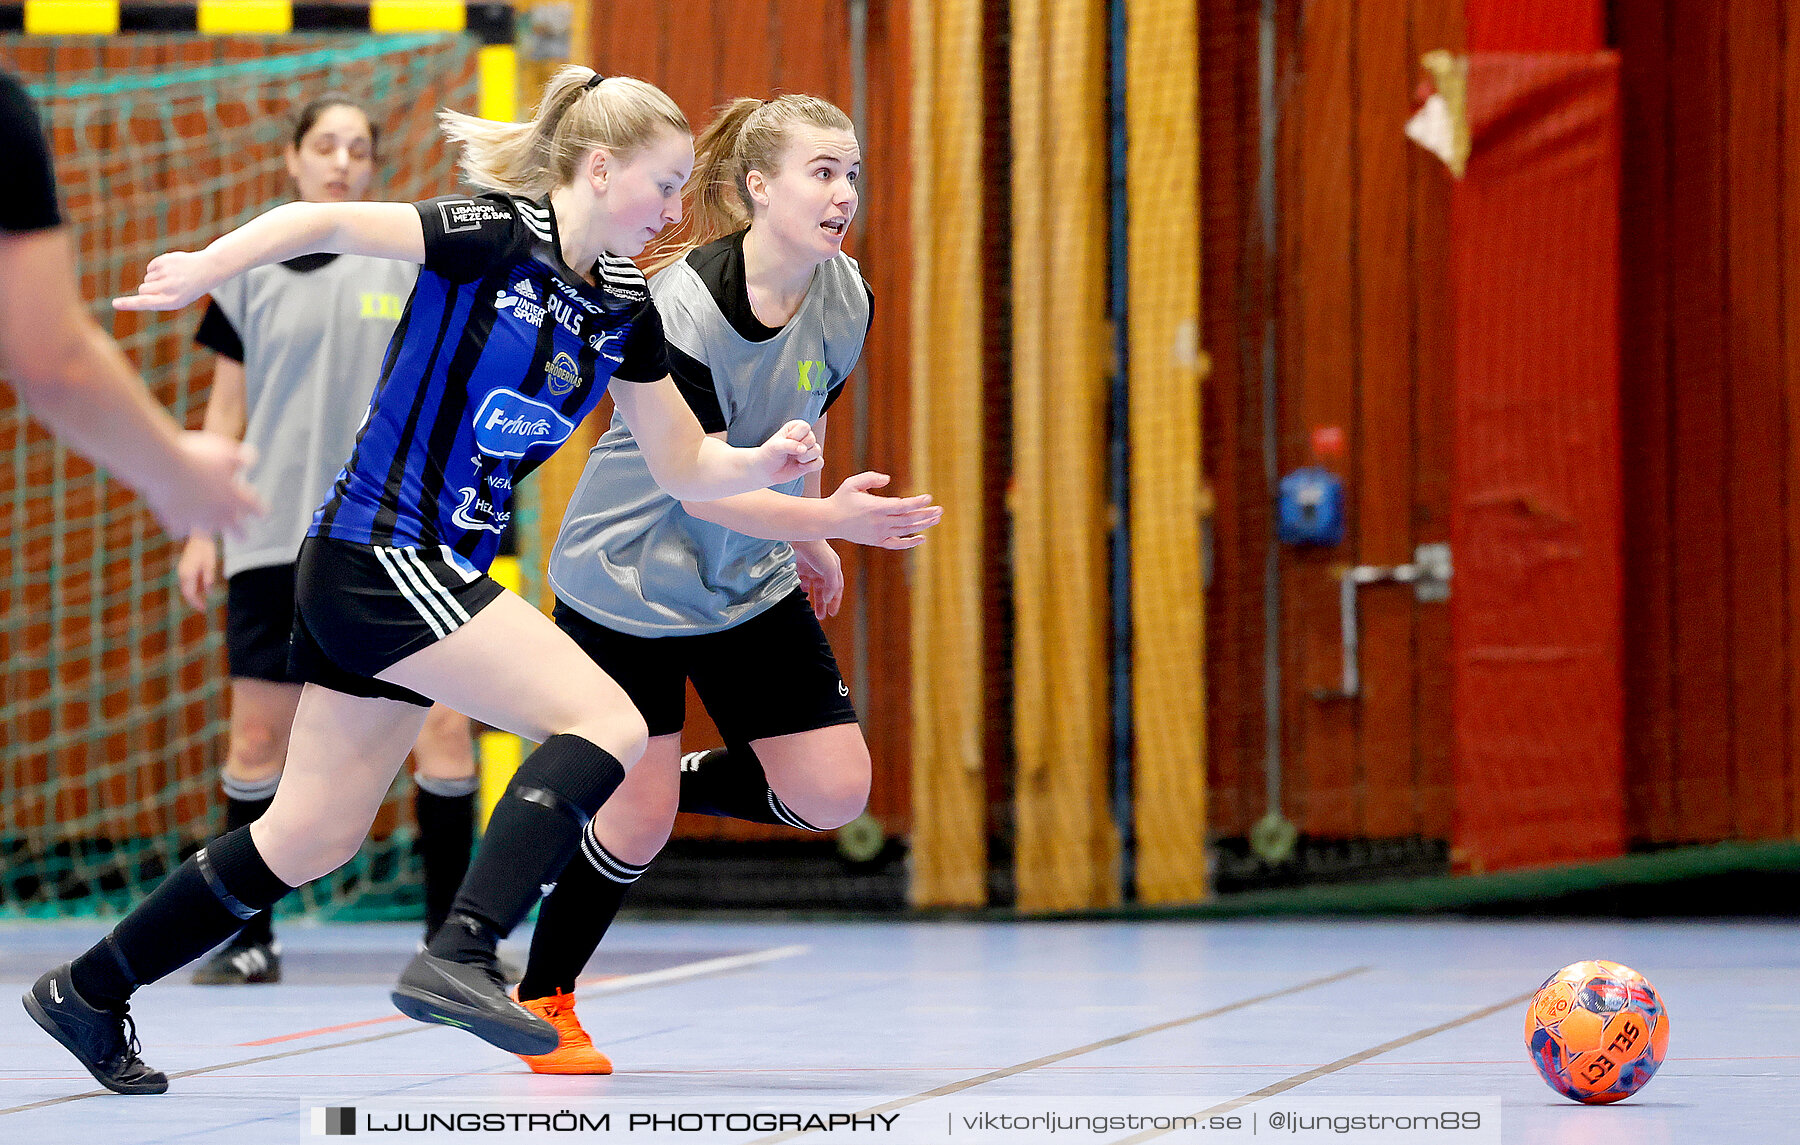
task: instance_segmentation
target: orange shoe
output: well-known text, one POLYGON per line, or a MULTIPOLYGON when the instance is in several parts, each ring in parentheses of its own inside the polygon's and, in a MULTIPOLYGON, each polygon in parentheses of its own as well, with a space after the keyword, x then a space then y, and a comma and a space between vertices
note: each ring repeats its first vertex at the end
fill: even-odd
POLYGON ((558 989, 555 995, 521 1002, 523 1006, 555 1027, 559 1036, 559 1043, 556 1049, 544 1055, 519 1055, 534 1072, 543 1074, 581 1075, 609 1074, 613 1072, 612 1061, 595 1048, 590 1037, 581 1026, 576 1016, 574 996, 558 989))

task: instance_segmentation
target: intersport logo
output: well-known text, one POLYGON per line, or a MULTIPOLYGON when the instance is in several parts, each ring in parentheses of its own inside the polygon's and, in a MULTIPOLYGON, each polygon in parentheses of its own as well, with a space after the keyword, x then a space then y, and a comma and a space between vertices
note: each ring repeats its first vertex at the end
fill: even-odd
POLYGON ((540 447, 553 450, 567 440, 575 425, 550 406, 526 397, 513 389, 497 389, 490 391, 475 413, 473 424, 477 446, 483 453, 493 457, 515 459, 524 457, 529 450, 540 447))

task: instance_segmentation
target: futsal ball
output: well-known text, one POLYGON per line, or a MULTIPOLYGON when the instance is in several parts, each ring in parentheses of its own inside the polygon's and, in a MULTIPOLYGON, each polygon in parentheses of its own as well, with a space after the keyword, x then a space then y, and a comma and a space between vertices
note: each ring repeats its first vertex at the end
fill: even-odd
POLYGON ((1626 966, 1601 959, 1572 963, 1549 978, 1532 998, 1525 1020, 1525 1040, 1531 1060, 1548 1085, 1570 1099, 1591 1104, 1618 1102, 1636 1092, 1653 1076, 1665 1057, 1670 1023, 1659 995, 1646 978, 1626 966))

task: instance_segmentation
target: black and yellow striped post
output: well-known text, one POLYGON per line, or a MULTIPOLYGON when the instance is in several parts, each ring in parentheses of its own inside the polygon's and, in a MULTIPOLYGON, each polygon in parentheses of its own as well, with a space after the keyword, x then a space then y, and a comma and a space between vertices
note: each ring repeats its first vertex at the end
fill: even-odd
POLYGON ((118 0, 25 0, 0 4, 0 31, 40 36, 113 35, 135 33, 198 33, 204 35, 284 35, 297 32, 394 33, 451 32, 471 34, 483 44, 478 54, 478 115, 507 121, 517 117, 518 97, 513 5, 509 3, 467 3, 456 0, 371 0, 367 3, 294 3, 289 0, 197 0, 185 3, 122 3, 118 0))

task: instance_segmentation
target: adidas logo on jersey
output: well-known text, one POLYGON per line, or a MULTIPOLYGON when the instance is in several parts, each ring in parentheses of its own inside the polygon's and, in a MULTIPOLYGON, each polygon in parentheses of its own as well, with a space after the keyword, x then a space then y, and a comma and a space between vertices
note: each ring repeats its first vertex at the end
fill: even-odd
POLYGON ((522 279, 513 286, 514 292, 524 298, 534 302, 538 301, 538 296, 528 279, 522 279))
POLYGON ((501 288, 496 294, 494 305, 497 312, 504 312, 510 308, 515 317, 527 322, 534 327, 540 327, 547 313, 546 308, 533 301, 536 292, 531 290, 529 282, 522 281, 513 287, 514 293, 509 294, 506 288, 501 288))

